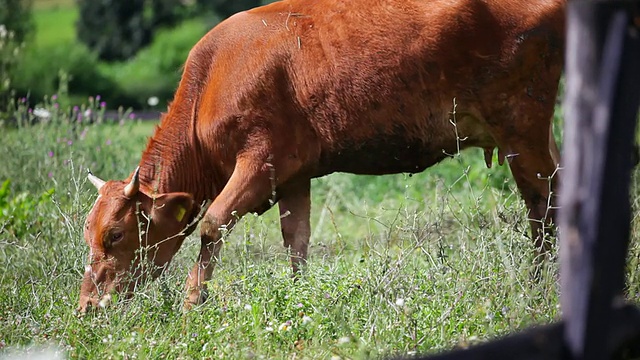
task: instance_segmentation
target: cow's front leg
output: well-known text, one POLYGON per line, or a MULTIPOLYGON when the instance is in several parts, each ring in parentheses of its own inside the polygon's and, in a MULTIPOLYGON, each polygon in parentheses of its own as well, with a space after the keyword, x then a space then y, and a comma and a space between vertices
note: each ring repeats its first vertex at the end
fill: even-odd
POLYGON ((194 305, 201 304, 206 298, 206 281, 211 279, 213 270, 223 243, 223 239, 221 235, 219 221, 208 211, 201 223, 201 245, 199 254, 196 262, 187 277, 186 286, 187 297, 185 303, 185 308, 189 309, 194 305))
POLYGON ((196 263, 187 277, 186 286, 187 295, 184 307, 188 309, 195 305, 201 304, 205 300, 204 295, 206 291, 206 281, 210 280, 224 239, 222 235, 226 231, 230 231, 235 224, 243 215, 267 201, 271 193, 270 169, 267 164, 246 159, 237 161, 236 167, 227 184, 214 201, 206 213, 201 226, 201 249, 196 263))
POLYGON ((285 247, 289 248, 291 255, 291 264, 294 276, 297 276, 300 266, 306 263, 308 247, 310 235, 310 180, 306 179, 298 183, 289 185, 281 191, 281 198, 278 204, 280 212, 280 217, 281 229, 285 247))

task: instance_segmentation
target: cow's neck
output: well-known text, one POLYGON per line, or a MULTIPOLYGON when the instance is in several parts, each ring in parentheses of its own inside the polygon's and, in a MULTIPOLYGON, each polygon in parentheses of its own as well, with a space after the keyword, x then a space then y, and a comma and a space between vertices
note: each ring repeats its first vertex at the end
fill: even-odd
POLYGON ((193 61, 188 60, 185 66, 184 72, 173 101, 168 112, 162 119, 153 136, 149 141, 140 163, 140 177, 141 185, 153 193, 186 192, 192 194, 195 200, 199 202, 215 198, 218 190, 222 189, 224 180, 220 179, 221 172, 207 158, 197 134, 196 127, 199 108, 200 95, 203 91, 208 75, 209 67, 207 62, 193 61))
POLYGON ((160 125, 156 129, 154 136, 149 141, 147 147, 142 156, 140 164, 140 180, 142 185, 152 193, 159 194, 173 192, 186 192, 192 194, 197 203, 215 197, 215 179, 206 178, 213 175, 213 171, 202 171, 207 168, 203 162, 203 157, 198 148, 198 140, 196 136, 191 117, 188 112, 170 111, 162 120, 160 125))

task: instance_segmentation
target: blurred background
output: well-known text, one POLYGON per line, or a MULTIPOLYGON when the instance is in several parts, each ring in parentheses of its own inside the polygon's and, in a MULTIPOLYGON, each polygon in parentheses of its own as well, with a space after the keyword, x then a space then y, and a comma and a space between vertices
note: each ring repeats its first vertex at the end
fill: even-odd
POLYGON ((7 111, 9 104, 17 100, 34 106, 53 96, 61 107, 96 101, 111 109, 119 107, 150 111, 164 111, 180 79, 181 69, 190 49, 205 33, 219 22, 237 12, 272 2, 268 0, 0 0, 0 114, 7 111))

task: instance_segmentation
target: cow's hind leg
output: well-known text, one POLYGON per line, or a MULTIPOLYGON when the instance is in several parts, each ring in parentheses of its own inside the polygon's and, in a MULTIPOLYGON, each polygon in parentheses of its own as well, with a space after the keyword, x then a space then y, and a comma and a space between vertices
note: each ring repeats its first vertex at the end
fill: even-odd
POLYGON ((502 128, 497 127, 493 133, 501 153, 505 156, 522 197, 528 210, 528 216, 536 250, 538 255, 537 264, 542 260, 541 255, 547 254, 551 248, 550 237, 554 233, 553 225, 555 217, 555 190, 558 182, 557 165, 554 158, 559 157, 555 143, 551 143, 550 124, 553 108, 546 107, 545 111, 540 111, 540 108, 531 108, 514 115, 518 116, 507 120, 516 124, 506 131, 502 128))
POLYGON ((214 201, 207 211, 201 225, 201 247, 197 262, 189 273, 186 283, 187 296, 185 304, 185 309, 203 302, 206 291, 206 281, 211 279, 213 269, 223 242, 223 233, 230 230, 242 216, 263 204, 270 196, 272 187, 269 169, 264 163, 247 159, 239 160, 227 184, 214 201))
POLYGON ((291 264, 293 271, 295 277, 301 266, 306 262, 308 246, 310 235, 310 180, 306 178, 298 182, 284 186, 280 192, 281 197, 279 201, 280 218, 282 234, 284 241, 284 246, 290 250, 291 258, 291 264))
POLYGON ((511 153, 513 157, 508 161, 522 197, 528 209, 531 232, 538 255, 547 254, 551 247, 549 236, 553 234, 553 225, 555 218, 555 191, 557 180, 556 167, 547 148, 533 148, 534 144, 523 145, 522 147, 517 145, 511 147, 511 153))

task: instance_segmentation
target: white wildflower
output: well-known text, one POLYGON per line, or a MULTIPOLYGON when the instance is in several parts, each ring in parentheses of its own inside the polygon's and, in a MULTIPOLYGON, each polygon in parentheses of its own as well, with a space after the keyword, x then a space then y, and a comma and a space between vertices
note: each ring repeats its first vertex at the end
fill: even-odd
POLYGON ((159 104, 159 100, 158 97, 154 96, 152 96, 148 98, 147 102, 149 106, 155 106, 159 104))
POLYGON ((51 114, 47 109, 41 108, 36 108, 33 110, 33 114, 37 117, 44 119, 46 119, 50 118, 51 114))

